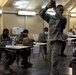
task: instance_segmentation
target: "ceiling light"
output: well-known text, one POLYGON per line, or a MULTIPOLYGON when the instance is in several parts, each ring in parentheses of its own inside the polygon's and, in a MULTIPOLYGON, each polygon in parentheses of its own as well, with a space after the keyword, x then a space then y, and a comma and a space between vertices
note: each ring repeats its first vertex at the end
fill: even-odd
POLYGON ((36 12, 30 11, 18 11, 18 15, 36 15, 36 12))
POLYGON ((72 14, 69 16, 76 17, 76 14, 72 14))
POLYGON ((54 11, 52 7, 51 9, 46 10, 48 11, 54 11))
POLYGON ((0 14, 2 14, 2 10, 0 8, 0 14))
POLYGON ((21 8, 19 9, 23 8, 27 8, 26 7, 29 2, 27 1, 15 1, 13 4, 14 7, 17 8, 21 8))
POLYGON ((51 15, 55 15, 57 13, 53 12, 46 12, 51 15))

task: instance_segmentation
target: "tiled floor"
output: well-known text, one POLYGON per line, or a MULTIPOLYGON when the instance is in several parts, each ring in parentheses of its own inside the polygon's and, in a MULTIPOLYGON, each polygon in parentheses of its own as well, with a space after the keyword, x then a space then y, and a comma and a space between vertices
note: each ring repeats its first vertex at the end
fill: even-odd
MULTIPOLYGON (((13 70, 14 71, 10 74, 8 75, 50 75, 50 67, 46 60, 44 60, 41 54, 38 58, 37 54, 33 60, 33 58, 32 56, 30 62, 33 63, 33 67, 31 68, 26 69, 24 68, 19 67, 18 69, 16 62, 14 62, 14 63, 11 67, 13 70)), ((60 75, 72 75, 72 70, 73 69, 69 68, 70 60, 71 62, 71 57, 69 54, 68 56, 64 58, 65 57, 61 57, 60 60, 59 64, 60 66, 60 75)), ((5 74, 4 74, 2 69, 2 65, 0 65, 0 75, 7 75, 5 74)), ((21 65, 20 64, 20 66, 21 66, 21 65)))

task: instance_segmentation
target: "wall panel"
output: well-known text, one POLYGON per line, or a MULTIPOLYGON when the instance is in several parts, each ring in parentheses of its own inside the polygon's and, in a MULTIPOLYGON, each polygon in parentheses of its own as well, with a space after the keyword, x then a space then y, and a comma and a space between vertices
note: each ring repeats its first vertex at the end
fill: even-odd
POLYGON ((25 21, 24 16, 19 16, 15 14, 3 14, 3 28, 8 28, 10 31, 10 35, 11 33, 12 26, 13 27, 20 27, 24 29, 25 27, 25 23, 24 25, 25 21))

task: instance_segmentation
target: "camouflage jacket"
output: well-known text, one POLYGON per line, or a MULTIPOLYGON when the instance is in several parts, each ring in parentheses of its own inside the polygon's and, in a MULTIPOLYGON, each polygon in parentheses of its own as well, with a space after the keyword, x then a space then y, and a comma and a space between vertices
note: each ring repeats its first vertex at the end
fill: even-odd
POLYGON ((16 37, 15 42, 18 44, 28 45, 28 46, 33 44, 34 40, 28 37, 23 37, 20 33, 20 35, 16 37))
POLYGON ((9 44, 11 44, 12 39, 10 37, 6 37, 4 40, 3 35, 2 33, 0 36, 0 46, 4 45, 2 46, 9 44))
POLYGON ((52 41, 56 40, 54 41, 59 40, 60 40, 61 42, 62 38, 61 34, 63 33, 63 29, 65 29, 67 21, 66 19, 56 7, 54 9, 56 13, 55 15, 51 15, 46 13, 47 9, 46 8, 41 10, 40 10, 39 14, 41 17, 42 18, 48 23, 49 23, 49 39, 52 41))
POLYGON ((23 38, 22 34, 18 35, 15 39, 15 41, 17 44, 21 44, 23 40, 24 36, 23 38))
POLYGON ((41 42, 47 41, 48 35, 49 34, 44 34, 44 32, 39 34, 39 38, 38 41, 41 42))

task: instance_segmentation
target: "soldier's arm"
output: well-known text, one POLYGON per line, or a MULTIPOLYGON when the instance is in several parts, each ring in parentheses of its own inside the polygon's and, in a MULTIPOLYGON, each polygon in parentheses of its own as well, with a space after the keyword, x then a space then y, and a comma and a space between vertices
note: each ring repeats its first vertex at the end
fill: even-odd
POLYGON ((2 36, 0 34, 0 46, 4 46, 5 45, 5 41, 2 40, 2 36))
POLYGON ((16 37, 15 42, 19 44, 22 43, 20 34, 19 36, 16 37))
POLYGON ((49 20, 51 16, 51 15, 46 13, 46 11, 50 8, 52 8, 50 1, 45 8, 40 10, 39 13, 40 17, 44 19, 45 21, 49 22, 49 20))

